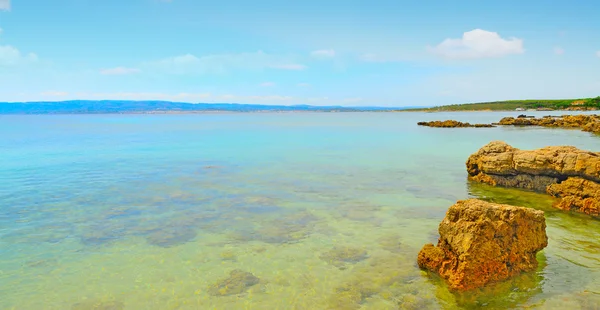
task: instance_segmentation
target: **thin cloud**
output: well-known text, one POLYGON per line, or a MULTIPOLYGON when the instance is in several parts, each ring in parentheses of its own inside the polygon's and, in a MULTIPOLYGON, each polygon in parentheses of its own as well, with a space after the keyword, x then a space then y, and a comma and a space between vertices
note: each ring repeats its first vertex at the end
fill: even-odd
POLYGON ((135 74, 141 72, 139 69, 133 68, 119 67, 114 68, 104 69, 99 72, 103 75, 124 75, 135 74))
POLYGON ((272 68, 286 70, 295 70, 297 71, 304 70, 308 67, 307 66, 300 64, 283 64, 281 65, 274 65, 270 67, 272 68))
POLYGON ((600 50, 596 52, 596 56, 600 58, 600 50))
POLYGON ((260 84, 260 86, 265 87, 270 87, 275 86, 275 83, 273 82, 264 82, 260 84))
POLYGON ((400 62, 407 61, 407 58, 395 53, 393 53, 387 52, 389 53, 380 54, 370 53, 366 53, 359 56, 359 60, 366 62, 378 63, 393 62, 400 62))
POLYGON ((42 96, 55 97, 63 97, 69 95, 69 93, 68 92, 56 91, 49 91, 45 92, 42 92, 41 94, 42 96))
POLYGON ((490 58, 495 58, 515 54, 524 54, 523 41, 524 40, 512 37, 504 40, 498 33, 487 31, 480 29, 476 29, 464 33, 462 38, 456 39, 449 38, 434 47, 428 47, 429 51, 438 56, 449 59, 467 59, 490 58))
POLYGON ((10 0, 0 0, 0 11, 10 11, 11 7, 11 5, 10 0))
POLYGON ((336 54, 334 50, 332 49, 325 49, 321 50, 316 50, 311 52, 311 56, 318 58, 330 58, 335 56, 336 54))
POLYGON ((565 51, 563 48, 559 47, 555 47, 554 50, 554 54, 558 55, 562 55, 566 52, 565 51))
POLYGON ((217 54, 201 56, 197 56, 189 53, 143 64, 144 71, 159 71, 172 74, 223 74, 237 70, 260 70, 272 68, 272 69, 293 70, 304 70, 306 66, 293 62, 293 57, 268 54, 261 51, 253 53, 223 54, 217 54))
POLYGON ((38 57, 35 53, 23 54, 15 47, 8 45, 4 46, 0 46, 0 66, 11 66, 24 64, 33 63, 38 61, 38 57))
POLYGON ((309 87, 312 86, 308 83, 298 83, 297 86, 300 87, 309 87))

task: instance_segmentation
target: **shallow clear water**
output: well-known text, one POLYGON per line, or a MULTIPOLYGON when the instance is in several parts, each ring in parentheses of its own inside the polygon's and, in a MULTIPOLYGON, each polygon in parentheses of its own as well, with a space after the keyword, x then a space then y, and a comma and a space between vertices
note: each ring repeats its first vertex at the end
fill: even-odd
POLYGON ((597 309, 600 302, 600 221, 552 209, 549 196, 468 183, 464 164, 468 156, 492 140, 503 140, 519 148, 529 149, 550 145, 569 145, 600 152, 600 138, 577 130, 534 128, 477 128, 441 129, 416 126, 416 121, 454 119, 473 122, 493 122, 511 113, 273 113, 239 114, 0 116, 0 309, 425 309, 486 308, 597 309), (532 207, 546 211, 549 246, 538 255, 539 270, 480 291, 461 294, 450 293, 442 281, 418 269, 415 258, 423 243, 436 242, 438 225, 450 204, 471 196, 498 202, 532 207))

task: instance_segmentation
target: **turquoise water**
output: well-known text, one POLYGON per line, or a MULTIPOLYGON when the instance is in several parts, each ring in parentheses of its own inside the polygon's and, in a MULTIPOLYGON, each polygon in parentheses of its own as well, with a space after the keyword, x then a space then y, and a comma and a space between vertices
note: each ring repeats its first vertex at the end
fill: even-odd
MULTIPOLYGON (((491 140, 502 140, 526 150, 550 145, 569 145, 600 152, 600 137, 576 130, 513 127, 441 129, 416 126, 417 121, 453 119, 475 123, 493 122, 515 113, 269 113, 241 114, 0 116, 0 309, 442 309, 475 308, 598 309, 600 297, 600 221, 552 209, 550 196, 468 183, 465 167, 467 157, 491 140), (439 279, 417 269, 415 257, 423 244, 437 241, 437 228, 448 206, 469 196, 545 210, 550 245, 538 255, 539 270, 477 292, 452 294, 439 279)), ((527 112, 538 117, 550 113, 527 112)))

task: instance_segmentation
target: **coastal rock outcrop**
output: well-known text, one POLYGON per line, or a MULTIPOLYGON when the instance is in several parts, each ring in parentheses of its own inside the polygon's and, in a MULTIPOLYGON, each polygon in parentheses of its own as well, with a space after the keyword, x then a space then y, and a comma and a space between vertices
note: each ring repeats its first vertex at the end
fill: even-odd
POLYGON ((421 126, 435 127, 446 128, 461 128, 470 127, 485 128, 496 127, 490 124, 472 124, 464 122, 461 122, 453 120, 446 120, 444 121, 440 121, 420 122, 416 123, 421 126))
POLYGON ((571 146, 558 146, 546 147, 535 150, 520 150, 500 141, 493 141, 488 144, 470 156, 466 163, 469 179, 496 186, 522 188, 550 194, 561 199, 555 206, 561 209, 576 211, 596 216, 600 213, 600 153, 584 151, 571 146))
POLYGON ((566 115, 562 116, 548 116, 540 118, 512 117, 506 117, 501 119, 497 124, 498 125, 527 126, 540 126, 545 127, 568 128, 579 128, 585 131, 596 133, 600 133, 600 116, 596 115, 566 115))
POLYGON ((600 200, 597 198, 600 197, 600 184, 578 177, 572 177, 560 183, 548 185, 547 192, 553 196, 561 198, 559 202, 554 205, 558 208, 569 211, 572 210, 588 214, 593 216, 600 217, 600 200))
POLYGON ((491 203, 476 199, 461 200, 449 208, 444 219, 439 226, 439 238, 437 246, 426 244, 418 254, 418 267, 437 273, 448 282, 450 288, 456 290, 467 290, 481 287, 489 283, 505 280, 522 272, 534 270, 537 266, 536 253, 546 247, 548 239, 545 230, 546 226, 543 212, 528 208, 491 203))

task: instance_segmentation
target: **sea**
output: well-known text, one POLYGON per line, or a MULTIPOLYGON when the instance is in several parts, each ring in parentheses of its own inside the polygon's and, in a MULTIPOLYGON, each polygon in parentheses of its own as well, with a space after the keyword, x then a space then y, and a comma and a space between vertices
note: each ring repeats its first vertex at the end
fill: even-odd
MULTIPOLYGON (((495 139, 525 150, 554 145, 570 145, 600 153, 600 136, 576 130, 529 127, 464 128, 445 129, 416 126, 418 121, 454 119, 474 123, 489 123, 524 112, 394 112, 334 113, 220 113, 165 115, 133 114, 77 115, 0 115, 0 309, 359 309, 600 309, 600 220, 552 208, 553 198, 532 192, 499 188, 468 182, 465 163, 469 155, 495 139), (539 269, 485 288, 463 293, 451 292, 440 278, 419 269, 415 260, 424 243, 437 243, 439 224, 451 204, 468 197, 544 210, 547 224, 548 246, 537 255, 539 269)), ((537 116, 563 114, 553 111, 524 113, 537 116)))

